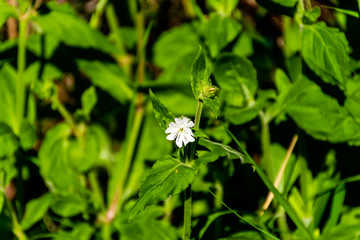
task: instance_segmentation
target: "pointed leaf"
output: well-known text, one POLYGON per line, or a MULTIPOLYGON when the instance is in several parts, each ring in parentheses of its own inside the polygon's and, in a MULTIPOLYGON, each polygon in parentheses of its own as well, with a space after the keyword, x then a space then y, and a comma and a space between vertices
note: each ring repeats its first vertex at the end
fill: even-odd
POLYGON ((246 159, 245 155, 239 152, 232 148, 227 145, 216 142, 214 142, 208 139, 203 138, 199 138, 198 144, 205 147, 209 149, 209 152, 205 151, 198 151, 198 159, 195 160, 195 163, 198 165, 205 163, 211 162, 215 161, 221 157, 226 157, 229 159, 240 159, 242 163, 249 163, 246 159))
POLYGON ((255 93, 258 87, 256 70, 251 62, 247 59, 236 55, 231 53, 225 53, 220 56, 216 62, 214 69, 214 74, 216 81, 219 86, 221 90, 221 95, 229 105, 241 107, 246 105, 254 100, 255 93))
POLYGON ((82 109, 84 110, 85 114, 90 114, 92 110, 95 106, 97 102, 97 97, 96 90, 94 86, 92 86, 85 90, 81 97, 82 109))
POLYGON ((211 86, 211 82, 210 77, 211 71, 206 61, 206 58, 203 50, 200 46, 200 49, 197 57, 193 63, 191 68, 190 81, 193 93, 196 99, 203 99, 205 96, 205 89, 210 86, 211 86))
POLYGON ((308 66, 325 82, 339 86, 339 88, 343 89, 345 85, 351 70, 349 64, 350 60, 349 55, 349 45, 344 33, 340 32, 339 29, 327 27, 323 21, 312 25, 305 25, 304 28, 302 37, 303 47, 302 51, 303 57, 308 66))
POLYGON ((77 63, 79 67, 90 79, 92 83, 96 86, 109 93, 113 97, 120 102, 124 103, 131 100, 133 96, 133 91, 129 86, 129 82, 128 78, 124 72, 117 64, 100 62, 101 61, 78 60, 77 63))
POLYGON ((41 220, 48 210, 49 207, 52 199, 52 195, 48 193, 38 198, 32 200, 26 204, 25 213, 23 218, 21 222, 21 227, 24 231, 25 230, 29 229, 32 225, 41 220))
POLYGON ((131 220, 139 213, 144 210, 146 206, 157 204, 160 201, 167 199, 171 195, 177 194, 181 192, 187 188, 192 182, 197 172, 197 169, 191 167, 183 164, 179 160, 169 156, 168 156, 163 160, 157 161, 153 167, 147 175, 145 181, 141 183, 141 187, 138 200, 135 204, 130 211, 129 220, 131 220))
POLYGON ((211 99, 213 98, 206 98, 208 97, 203 98, 203 101, 205 105, 206 105, 211 109, 215 116, 215 118, 217 118, 219 114, 219 100, 215 95, 215 98, 211 99))
POLYGON ((212 58, 216 58, 220 51, 238 36, 243 26, 237 21, 228 15, 217 13, 212 13, 208 22, 205 28, 205 37, 209 47, 212 58))
POLYGON ((17 149, 19 145, 19 142, 17 138, 14 134, 10 127, 6 124, 2 122, 0 122, 0 158, 8 156, 14 153, 17 149))
POLYGON ((299 127, 303 129, 309 134, 314 137, 321 140, 326 140, 334 143, 347 142, 351 144, 358 145, 360 144, 360 124, 347 109, 339 105, 336 99, 329 96, 322 92, 321 88, 311 81, 304 77, 300 82, 302 85, 303 89, 299 89, 296 93, 296 97, 291 103, 287 104, 285 109, 288 114, 292 117, 299 127))
POLYGON ((56 37, 68 45, 71 46, 86 48, 92 48, 97 49, 110 54, 120 54, 119 50, 109 42, 105 36, 100 32, 90 27, 85 21, 75 14, 69 4, 59 4, 56 2, 51 2, 46 5, 51 11, 45 14, 38 15, 32 20, 39 25, 46 34, 50 34, 56 37))
POLYGON ((170 122, 173 122, 175 117, 172 113, 168 111, 168 110, 160 101, 150 89, 149 90, 149 95, 152 103, 154 114, 161 128, 165 131, 168 127, 170 122))

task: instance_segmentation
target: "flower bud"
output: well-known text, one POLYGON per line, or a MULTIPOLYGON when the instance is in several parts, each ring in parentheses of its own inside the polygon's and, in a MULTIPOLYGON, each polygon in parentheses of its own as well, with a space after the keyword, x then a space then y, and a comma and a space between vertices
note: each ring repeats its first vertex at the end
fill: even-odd
POLYGON ((204 91, 204 96, 208 98, 212 98, 211 99, 215 98, 216 95, 219 90, 219 88, 215 86, 211 85, 211 86, 206 87, 204 91))

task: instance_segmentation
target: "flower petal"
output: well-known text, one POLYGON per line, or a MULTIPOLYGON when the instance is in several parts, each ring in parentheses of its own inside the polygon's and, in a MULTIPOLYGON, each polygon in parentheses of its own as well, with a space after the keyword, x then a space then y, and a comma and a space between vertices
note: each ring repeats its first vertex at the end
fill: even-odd
POLYGON ((168 127, 165 131, 165 133, 170 133, 177 132, 179 129, 175 127, 168 127))
POLYGON ((183 134, 187 142, 194 142, 195 140, 193 136, 189 134, 183 133, 185 134, 183 134))
POLYGON ((178 135, 176 139, 176 144, 180 149, 182 146, 182 142, 180 136, 178 135))
POLYGON ((174 131, 176 132, 173 132, 169 135, 166 137, 166 139, 171 141, 175 139, 178 135, 178 131, 174 131))

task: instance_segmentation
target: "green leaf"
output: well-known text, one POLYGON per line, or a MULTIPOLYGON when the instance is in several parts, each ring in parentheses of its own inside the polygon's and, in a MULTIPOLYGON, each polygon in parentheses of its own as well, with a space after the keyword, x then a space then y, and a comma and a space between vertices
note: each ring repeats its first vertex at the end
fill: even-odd
POLYGON ((175 117, 172 113, 167 110, 167 109, 160 101, 151 90, 150 88, 149 90, 149 96, 152 103, 153 109, 154 114, 160 126, 164 131, 168 128, 169 124, 169 123, 174 121, 175 117))
POLYGON ((202 99, 205 105, 206 105, 211 109, 215 116, 215 118, 217 118, 219 114, 219 100, 217 96, 213 97, 215 98, 208 98, 206 97, 202 99))
POLYGON ((257 80, 256 71, 254 67, 250 61, 243 57, 240 57, 234 54, 229 53, 225 53, 220 55, 215 65, 214 72, 215 79, 221 90, 221 96, 229 105, 234 106, 241 107, 246 105, 254 100, 255 93, 257 89, 258 85, 257 80))
POLYGON ((184 64, 184 59, 188 59, 190 55, 192 60, 194 55, 198 52, 199 38, 196 33, 196 30, 192 24, 182 24, 181 26, 175 27, 170 30, 165 32, 160 35, 159 39, 155 42, 154 49, 154 63, 159 66, 165 69, 178 66, 184 64))
POLYGON ((194 61, 191 68, 190 81, 193 93, 196 99, 203 99, 205 96, 205 89, 210 86, 211 86, 211 82, 210 77, 211 71, 207 63, 206 59, 205 54, 201 46, 198 55, 194 61))
POLYGON ((316 6, 314 7, 310 10, 306 11, 304 15, 311 23, 315 23, 320 16, 321 16, 321 10, 319 6, 316 6))
POLYGON ((335 228, 338 223, 339 219, 341 213, 345 198, 346 191, 345 186, 346 185, 342 184, 337 187, 336 187, 333 198, 332 197, 332 202, 330 211, 330 215, 327 222, 324 232, 326 232, 326 230, 330 231, 335 228))
POLYGON ((330 6, 325 6, 328 8, 336 11, 340 13, 346 14, 353 17, 359 18, 359 13, 360 12, 356 11, 345 9, 338 8, 330 6))
POLYGON ((163 160, 157 161, 147 175, 145 180, 141 184, 141 186, 138 200, 132 208, 131 208, 129 216, 129 220, 131 220, 139 213, 144 210, 146 206, 157 204, 160 201, 167 199, 171 195, 177 194, 181 192, 187 188, 192 182, 197 172, 197 169, 191 167, 183 164, 179 160, 169 156, 168 156, 163 160))
POLYGON ((312 25, 304 25, 302 38, 303 46, 302 51, 303 57, 310 69, 314 71, 317 75, 321 77, 323 81, 337 86, 343 90, 351 70, 349 63, 350 63, 349 52, 350 51, 348 43, 344 33, 340 32, 339 29, 327 27, 323 21, 312 25))
POLYGON ((49 207, 53 196, 49 193, 47 193, 39 198, 33 199, 26 204, 25 213, 23 218, 21 222, 21 227, 23 230, 27 230, 37 222, 41 220, 48 210, 49 207))
POLYGON ((298 89, 296 93, 296 98, 286 106, 286 112, 292 117, 299 127, 303 129, 309 134, 318 139, 322 140, 326 140, 334 143, 347 142, 351 144, 360 145, 360 125, 349 112, 346 108, 340 106, 337 100, 323 93, 319 86, 304 77, 301 82, 303 89, 298 89))
POLYGON ((96 86, 109 93, 113 97, 120 102, 124 103, 131 100, 133 96, 133 90, 128 86, 129 82, 128 78, 125 74, 123 70, 117 65, 112 63, 105 63, 98 61, 78 60, 77 62, 79 67, 90 79, 92 83, 96 86))
POLYGON ((240 0, 208 0, 207 3, 207 4, 221 14, 223 14, 230 15, 232 12, 236 7, 239 1, 240 0))
POLYGON ((240 159, 242 163, 249 163, 243 154, 226 145, 220 143, 214 142, 208 139, 202 138, 200 138, 198 142, 199 145, 206 147, 209 151, 210 152, 204 151, 198 151, 198 157, 195 161, 196 165, 200 165, 206 163, 215 161, 221 157, 225 157, 229 159, 240 159))
POLYGON ((162 220, 158 220, 159 217, 163 216, 164 212, 163 208, 155 206, 148 208, 132 221, 129 224, 125 219, 121 222, 117 224, 115 222, 115 227, 119 230, 122 239, 127 240, 141 240, 145 239, 160 240, 177 240, 179 236, 178 235, 177 230, 166 221, 162 220))
POLYGON ((103 165, 101 159, 105 160, 109 158, 111 150, 109 137, 105 131, 101 126, 97 125, 92 125, 86 129, 84 135, 77 137, 68 139, 68 156, 69 166, 77 172, 85 172, 91 168, 97 166, 103 165))
POLYGON ((231 213, 231 211, 223 211, 219 212, 213 213, 212 214, 208 216, 205 224, 201 229, 199 232, 198 239, 202 239, 205 233, 212 223, 218 218, 231 213))
POLYGON ((233 41, 240 32, 242 28, 241 24, 239 22, 227 15, 216 13, 211 13, 210 18, 205 28, 205 37, 210 50, 211 56, 215 59, 220 52, 220 51, 232 41, 233 41))
POLYGON ((85 114, 89 115, 95 106, 97 102, 97 97, 96 90, 94 86, 92 86, 85 90, 81 97, 82 108, 85 113, 85 114))
POLYGON ((24 120, 21 125, 20 134, 20 143, 21 147, 25 150, 31 149, 34 145, 37 139, 36 130, 34 126, 28 122, 29 121, 24 120))
POLYGON ((56 192, 65 193, 78 193, 83 191, 83 188, 79 180, 79 178, 72 168, 68 158, 69 143, 68 138, 71 134, 72 131, 69 125, 65 123, 58 124, 47 132, 44 140, 38 154, 39 158, 39 163, 40 173, 45 181, 49 188, 56 192))
POLYGON ((1 0, 0 3, 0 28, 4 24, 9 17, 16 17, 16 12, 15 7, 11 7, 6 1, 1 0))
POLYGON ((17 138, 11 129, 8 125, 2 122, 0 122, 0 158, 5 157, 11 155, 17 150, 19 146, 19 142, 17 138))
POLYGON ((65 196, 60 196, 54 199, 53 200, 50 207, 53 212, 60 216, 65 217, 70 217, 75 216, 82 213, 86 210, 87 206, 87 204, 86 200, 77 195, 69 195, 65 196))
POLYGON ((110 43, 104 35, 100 32, 92 28, 82 19, 73 12, 69 4, 59 4, 55 2, 51 2, 46 5, 52 10, 50 12, 45 14, 41 15, 40 14, 33 18, 33 21, 38 24, 45 34, 49 34, 57 38, 66 44, 70 46, 85 48, 92 48, 97 49, 110 54, 120 54, 119 50, 110 43))
POLYGON ((19 120, 16 114, 16 102, 17 104, 16 95, 16 91, 17 75, 15 69, 7 63, 0 69, 0 113, 1 111, 0 118, 0 122, 4 122, 14 130, 14 127, 18 125, 19 120))
POLYGON ((295 0, 269 0, 277 4, 287 7, 292 7, 299 1, 295 0))
POLYGON ((285 93, 291 88, 292 84, 290 80, 286 74, 283 70, 278 68, 275 72, 275 81, 276 87, 278 91, 280 94, 285 93))

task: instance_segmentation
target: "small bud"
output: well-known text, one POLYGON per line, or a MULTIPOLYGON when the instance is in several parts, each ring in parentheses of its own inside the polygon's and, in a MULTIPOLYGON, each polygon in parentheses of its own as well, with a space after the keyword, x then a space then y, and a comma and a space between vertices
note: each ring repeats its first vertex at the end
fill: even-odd
POLYGON ((211 85, 211 86, 206 87, 204 91, 204 96, 208 98, 212 98, 211 99, 215 98, 216 95, 219 90, 219 88, 215 86, 211 85))

